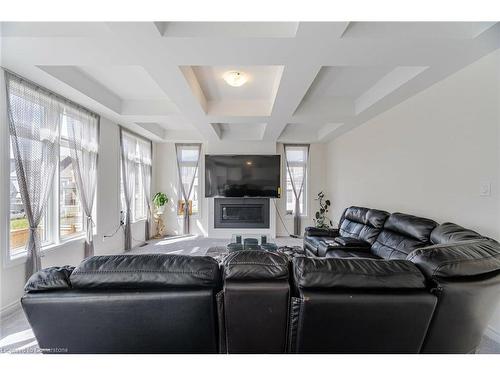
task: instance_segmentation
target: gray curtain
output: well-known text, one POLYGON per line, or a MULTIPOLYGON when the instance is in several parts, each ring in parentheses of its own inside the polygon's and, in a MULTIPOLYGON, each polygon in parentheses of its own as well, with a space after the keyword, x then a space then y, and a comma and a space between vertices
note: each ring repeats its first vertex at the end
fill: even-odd
POLYGON ((198 170, 199 162, 201 154, 201 144, 188 144, 176 143, 175 145, 176 149, 177 163, 180 185, 182 195, 184 202, 183 229, 183 234, 189 234, 190 232, 189 198, 191 194, 197 170, 198 170), (188 167, 182 165, 187 161, 183 159, 182 150, 188 148, 197 151, 197 154, 194 161, 190 161, 193 164, 188 167))
POLYGON ((130 135, 121 128, 120 129, 121 161, 123 186, 125 209, 126 208, 124 233, 125 237, 125 245, 124 243, 125 250, 130 250, 132 246, 131 220, 132 208, 133 190, 137 173, 136 148, 136 143, 135 138, 130 135))
POLYGON ((20 193, 29 227, 29 237, 26 248, 27 253, 26 272, 26 280, 41 268, 40 251, 41 247, 38 227, 45 212, 59 157, 59 134, 62 108, 59 100, 52 94, 35 85, 7 72, 5 76, 7 92, 7 107, 10 135, 20 193))
POLYGON ((301 231, 301 223, 300 202, 300 198, 304 189, 304 184, 307 174, 307 167, 309 152, 309 145, 298 145, 284 144, 284 152, 288 175, 289 175, 295 199, 294 218, 294 235, 300 236, 302 232, 301 231), (291 165, 291 152, 298 149, 305 149, 305 161, 304 168, 301 172, 295 171, 291 165))
POLYGON ((141 176, 142 180, 147 211, 147 216, 145 226, 145 241, 149 240, 151 235, 150 231, 152 219, 152 204, 151 189, 152 167, 152 142, 144 140, 139 140, 139 155, 141 167, 141 176))
POLYGON ((70 106, 66 108, 65 117, 67 128, 71 160, 75 176, 78 192, 79 199, 86 217, 86 240, 84 250, 85 257, 89 257, 94 255, 93 235, 93 228, 94 222, 92 216, 96 188, 97 174, 99 134, 99 116, 80 108, 70 106))

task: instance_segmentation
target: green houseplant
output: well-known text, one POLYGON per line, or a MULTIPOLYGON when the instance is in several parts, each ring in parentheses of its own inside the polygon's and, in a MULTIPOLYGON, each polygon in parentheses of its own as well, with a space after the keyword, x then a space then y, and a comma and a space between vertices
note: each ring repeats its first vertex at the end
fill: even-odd
POLYGON ((318 194, 315 200, 318 200, 320 208, 315 214, 314 222, 316 227, 318 228, 327 229, 334 225, 331 220, 327 216, 331 203, 329 199, 324 200, 325 196, 321 190, 318 194))
POLYGON ((156 208, 163 207, 169 200, 166 194, 162 192, 158 192, 154 195, 153 200, 153 204, 154 204, 156 208))
POLYGON ((156 225, 156 229, 155 238, 162 238, 165 227, 162 216, 163 216, 164 209, 166 204, 169 200, 166 194, 162 192, 157 192, 153 198, 153 204, 155 208, 154 210, 153 217, 156 225))

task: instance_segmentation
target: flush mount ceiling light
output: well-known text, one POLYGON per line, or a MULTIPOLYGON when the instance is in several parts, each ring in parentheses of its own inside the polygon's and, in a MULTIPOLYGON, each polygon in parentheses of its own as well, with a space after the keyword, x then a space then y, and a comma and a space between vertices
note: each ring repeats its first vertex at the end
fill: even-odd
POLYGON ((223 77, 227 84, 234 87, 239 87, 246 83, 248 79, 246 75, 244 73, 237 71, 229 71, 225 73, 224 73, 223 77))

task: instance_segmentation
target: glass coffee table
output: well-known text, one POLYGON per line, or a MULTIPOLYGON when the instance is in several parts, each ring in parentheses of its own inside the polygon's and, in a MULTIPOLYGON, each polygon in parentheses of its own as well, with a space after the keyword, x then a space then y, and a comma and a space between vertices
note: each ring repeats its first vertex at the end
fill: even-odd
POLYGON ((268 235, 256 234, 233 234, 230 242, 227 246, 228 252, 238 251, 243 250, 262 250, 275 252, 277 250, 277 246, 274 239, 268 235))

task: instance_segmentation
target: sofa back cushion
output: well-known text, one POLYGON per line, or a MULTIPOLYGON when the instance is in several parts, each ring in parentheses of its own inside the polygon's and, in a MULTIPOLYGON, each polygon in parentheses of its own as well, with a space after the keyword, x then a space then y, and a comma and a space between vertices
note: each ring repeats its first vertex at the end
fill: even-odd
POLYGON ((132 289, 155 288, 191 287, 201 287, 214 288, 220 285, 219 265, 213 258, 206 256, 202 257, 162 254, 145 254, 143 255, 130 255, 96 256, 85 259, 71 274, 70 279, 71 284, 74 289, 132 289))
POLYGON ((362 240, 367 242, 373 244, 383 227, 384 223, 389 215, 387 212, 363 207, 352 206, 346 209, 342 217, 339 229, 340 235, 343 237, 350 237, 362 240))
POLYGON ((287 280, 289 273, 288 260, 285 255, 259 250, 243 250, 234 252, 226 256, 223 262, 223 279, 226 280, 287 280))
POLYGON ((397 260, 389 261, 380 259, 347 259, 298 257, 293 259, 293 272, 295 285, 300 289, 378 289, 382 290, 389 289, 426 289, 425 277, 413 263, 407 260, 397 260))
POLYGON ((409 253, 418 248, 428 245, 430 242, 430 235, 432 231, 438 224, 432 220, 400 213, 392 213, 385 222, 383 229, 372 246, 372 252, 377 255, 385 259, 405 259, 409 253))

